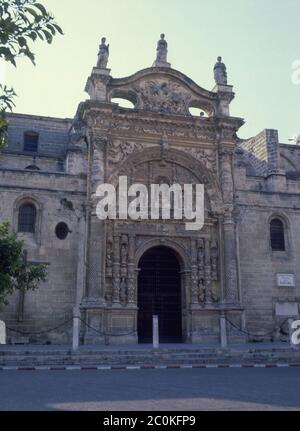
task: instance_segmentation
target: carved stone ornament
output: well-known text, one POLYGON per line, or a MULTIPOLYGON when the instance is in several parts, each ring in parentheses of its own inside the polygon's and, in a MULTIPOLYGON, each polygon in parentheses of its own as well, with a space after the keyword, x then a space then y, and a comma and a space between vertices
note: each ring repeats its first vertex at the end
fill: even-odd
POLYGON ((173 82, 169 81, 144 81, 139 86, 135 86, 134 90, 137 94, 139 99, 138 108, 147 111, 163 113, 168 113, 185 115, 189 115, 189 108, 190 94, 180 86, 173 82))
POLYGON ((216 156, 214 151, 210 150, 198 149, 194 148, 180 147, 180 150, 185 152, 191 155, 196 159, 203 163, 203 164, 207 169, 211 171, 216 172, 217 168, 216 163, 216 156))
POLYGON ((107 269, 106 269, 108 278, 109 277, 112 277, 112 268, 113 260, 112 253, 113 255, 112 246, 112 241, 107 241, 106 250, 106 265, 107 269))
POLYGON ((144 147, 144 145, 140 143, 117 140, 114 140, 110 145, 108 151, 108 161, 112 164, 118 164, 125 160, 126 157, 134 152, 136 152, 141 151, 144 147))
POLYGON ((107 134, 110 130, 116 133, 120 133, 129 140, 133 136, 140 136, 142 135, 161 138, 164 133, 170 138, 196 139, 201 140, 207 143, 215 143, 218 139, 216 125, 211 122, 203 121, 188 114, 190 121, 177 116, 170 119, 160 119, 154 118, 132 117, 128 115, 116 116, 112 118, 103 112, 101 115, 89 114, 94 118, 89 119, 90 127, 97 127, 98 129, 107 130, 107 134))
POLYGON ((213 284, 219 280, 218 269, 218 255, 219 257, 218 243, 214 241, 199 239, 197 243, 198 273, 198 294, 197 298, 200 304, 213 303, 217 301, 218 299, 217 295, 213 288, 213 284))

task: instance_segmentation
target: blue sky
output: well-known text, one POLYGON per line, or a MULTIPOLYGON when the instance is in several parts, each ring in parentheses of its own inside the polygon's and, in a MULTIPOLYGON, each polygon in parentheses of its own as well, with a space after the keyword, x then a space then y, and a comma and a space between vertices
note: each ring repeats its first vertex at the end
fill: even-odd
POLYGON ((292 63, 300 57, 300 0, 112 0, 40 0, 53 13, 65 32, 65 37, 57 36, 52 46, 40 43, 34 45, 38 64, 34 68, 27 59, 20 59, 16 71, 11 67, 7 68, 6 75, 7 83, 13 86, 18 94, 16 112, 64 117, 73 117, 79 102, 87 98, 84 88, 86 80, 96 62, 99 42, 102 36, 106 36, 110 45, 110 67, 114 77, 127 76, 141 69, 151 66, 155 58, 156 46, 160 33, 164 32, 169 45, 168 59, 174 68, 184 73, 205 89, 213 89, 213 69, 217 56, 221 54, 227 66, 229 83, 233 85, 236 96, 231 109, 232 115, 243 117, 247 121, 239 133, 244 139, 256 134, 266 127, 279 129, 280 140, 284 142, 300 132, 299 112, 300 104, 300 86, 292 83, 292 63))

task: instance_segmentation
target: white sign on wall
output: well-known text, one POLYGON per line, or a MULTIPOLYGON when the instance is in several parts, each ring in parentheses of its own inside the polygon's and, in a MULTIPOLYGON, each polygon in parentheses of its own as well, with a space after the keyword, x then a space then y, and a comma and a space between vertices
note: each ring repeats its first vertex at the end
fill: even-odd
POLYGON ((288 317, 297 316, 298 316, 299 312, 298 308, 298 304, 294 302, 279 302, 275 304, 275 310, 276 316, 288 317))
POLYGON ((280 287, 295 287, 295 278, 294 274, 277 274, 277 286, 280 287))

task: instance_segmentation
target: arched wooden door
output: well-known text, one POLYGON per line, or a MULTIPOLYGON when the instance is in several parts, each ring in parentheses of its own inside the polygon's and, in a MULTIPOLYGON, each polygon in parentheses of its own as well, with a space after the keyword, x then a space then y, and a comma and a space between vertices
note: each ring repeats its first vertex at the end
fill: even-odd
POLYGON ((178 260, 172 249, 162 246, 157 246, 147 251, 142 257, 139 264, 140 273, 138 279, 138 331, 139 343, 152 343, 152 315, 158 315, 159 321, 159 328, 160 342, 167 343, 182 343, 182 309, 181 288, 180 265, 178 260))

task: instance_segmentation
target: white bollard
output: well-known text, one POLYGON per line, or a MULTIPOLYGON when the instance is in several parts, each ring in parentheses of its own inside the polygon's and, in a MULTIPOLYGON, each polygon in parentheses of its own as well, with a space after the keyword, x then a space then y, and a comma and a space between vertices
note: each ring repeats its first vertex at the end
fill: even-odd
POLYGON ((6 326, 4 322, 0 320, 0 344, 6 344, 6 326))
POLYGON ((73 332, 72 349, 74 350, 78 350, 79 346, 79 342, 80 326, 80 313, 79 309, 75 308, 74 307, 73 314, 73 332))
POLYGON ((220 335, 221 347, 223 348, 227 348, 227 332, 226 323, 226 319, 224 315, 221 315, 220 318, 220 335))
POLYGON ((153 348, 155 349, 159 349, 159 326, 158 317, 157 315, 153 315, 153 348))

